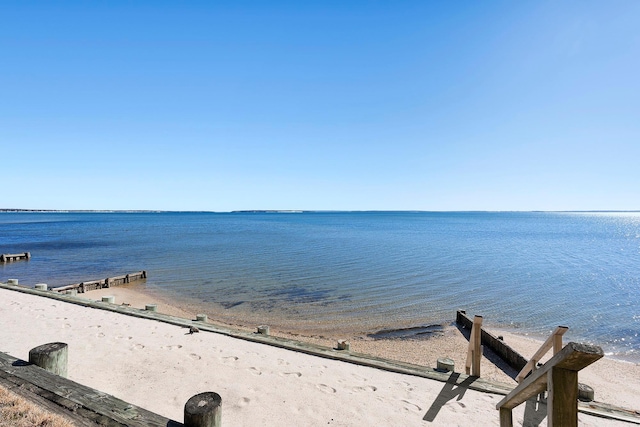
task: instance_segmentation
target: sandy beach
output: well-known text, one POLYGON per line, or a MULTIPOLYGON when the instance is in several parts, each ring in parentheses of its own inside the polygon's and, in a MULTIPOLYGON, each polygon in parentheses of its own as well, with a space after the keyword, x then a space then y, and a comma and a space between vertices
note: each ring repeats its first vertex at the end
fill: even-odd
MULTIPOLYGON (((184 403, 193 395, 206 391, 215 391, 223 397, 223 424, 232 426, 279 425, 285 426, 314 425, 431 425, 452 426, 499 425, 495 405, 503 396, 470 390, 441 382, 322 358, 206 332, 190 334, 183 328, 163 323, 80 306, 31 295, 0 289, 1 350, 19 358, 27 358, 29 349, 47 342, 61 341, 70 344, 69 378, 181 422, 184 403)), ((425 340, 374 340, 361 337, 337 337, 351 339, 351 350, 433 367, 438 357, 448 356, 455 360, 457 371, 463 370, 467 340, 456 328, 448 328, 443 335, 425 340)), ((636 410, 640 387, 640 369, 638 365, 604 358, 580 373, 580 380, 595 389, 596 400, 636 410)), ((145 294, 125 287, 89 292, 82 296, 99 301, 102 295, 114 295, 118 304, 127 303, 136 308, 157 301, 160 312, 192 319, 196 314, 159 300, 160 296, 145 294)), ((525 337, 500 332, 507 342, 528 358, 541 343, 525 337)), ((482 359, 482 377, 513 384, 509 371, 505 372, 488 359, 482 359)), ((528 405, 521 405, 514 412, 515 423, 540 423, 545 414, 528 405)), ((580 415, 580 424, 587 426, 629 425, 623 422, 580 415)), ((296 337, 296 339, 333 345, 335 337, 296 337)))

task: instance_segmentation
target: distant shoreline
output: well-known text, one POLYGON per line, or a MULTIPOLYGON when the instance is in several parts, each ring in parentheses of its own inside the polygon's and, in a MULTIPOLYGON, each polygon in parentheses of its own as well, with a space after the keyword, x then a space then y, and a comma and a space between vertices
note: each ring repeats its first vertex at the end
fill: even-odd
POLYGON ((640 210, 499 210, 495 211, 489 210, 414 210, 410 209, 404 210, 301 210, 297 209, 237 210, 226 211, 190 210, 183 211, 181 210, 125 209, 117 209, 113 210, 105 209, 33 209, 11 208, 0 208, 0 213, 228 213, 325 213, 383 213, 387 212, 406 213, 640 213, 640 210))

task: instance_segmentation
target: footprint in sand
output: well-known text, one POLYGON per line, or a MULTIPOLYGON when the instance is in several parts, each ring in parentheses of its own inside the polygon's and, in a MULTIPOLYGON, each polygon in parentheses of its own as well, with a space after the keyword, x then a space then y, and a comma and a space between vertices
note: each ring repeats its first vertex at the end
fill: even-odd
POLYGON ((352 390, 356 392, 375 392, 377 389, 377 387, 373 386, 367 386, 363 387, 353 387, 352 390))
POLYGON ((101 332, 96 335, 98 338, 102 338, 105 337, 105 334, 101 332))
POLYGON ((100 328, 103 326, 99 325, 89 325, 88 328, 100 328))
POLYGON ((277 361, 278 365, 283 366, 288 366, 289 364, 290 363, 282 359, 278 359, 277 361))
POLYGON ((223 357, 222 359, 223 361, 228 363, 232 363, 238 360, 238 357, 234 356, 230 356, 228 357, 223 357))
POLYGON ((412 411, 418 412, 422 411, 422 408, 418 405, 412 402, 405 400, 401 400, 405 405, 404 404, 404 409, 412 411))
POLYGON ((368 381, 368 379, 359 375, 355 374, 351 374, 351 377, 354 379, 361 381, 368 381))
POLYGON ((280 373, 280 376, 292 377, 296 377, 299 378, 303 375, 299 372, 284 372, 280 373))
POLYGON ((336 389, 325 384, 317 384, 316 387, 321 391, 327 393, 336 393, 336 389))
POLYGON ((201 358, 202 357, 194 353, 192 353, 188 356, 192 359, 195 360, 200 360, 201 358))
POLYGON ((160 348, 171 350, 178 349, 182 348, 182 345, 168 345, 170 346, 162 347, 160 348))
POLYGON ((238 406, 242 407, 246 406, 250 403, 250 399, 246 397, 242 397, 238 402, 238 406))
POLYGON ((70 328, 71 326, 71 324, 67 323, 66 322, 63 326, 63 328, 70 328))
POLYGON ((145 346, 141 344, 136 344, 132 347, 135 349, 140 350, 145 348, 145 346))
POLYGON ((251 367, 249 370, 252 374, 257 376, 262 375, 262 373, 259 369, 255 367, 251 367))

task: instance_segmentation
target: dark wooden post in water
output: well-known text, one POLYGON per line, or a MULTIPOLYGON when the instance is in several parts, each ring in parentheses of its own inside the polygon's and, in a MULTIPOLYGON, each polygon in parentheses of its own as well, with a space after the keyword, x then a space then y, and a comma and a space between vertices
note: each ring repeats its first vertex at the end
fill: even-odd
POLYGON ((59 376, 66 378, 67 376, 68 354, 68 346, 66 343, 56 342, 42 345, 34 348, 29 351, 29 362, 59 376))
POLYGON ((214 392, 204 392, 190 398, 185 405, 184 410, 184 423, 185 427, 221 427, 221 396, 214 392))

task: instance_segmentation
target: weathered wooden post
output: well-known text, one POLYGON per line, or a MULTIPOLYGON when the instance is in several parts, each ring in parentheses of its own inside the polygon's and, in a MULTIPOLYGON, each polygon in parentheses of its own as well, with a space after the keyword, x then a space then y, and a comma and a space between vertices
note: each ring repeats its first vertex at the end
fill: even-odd
POLYGON ((19 281, 18 279, 7 279, 7 284, 9 285, 13 285, 17 286, 19 281))
POLYGON ((115 296, 102 296, 101 301, 104 302, 114 304, 115 302, 115 296))
POLYGON ((208 320, 208 316, 205 314, 197 314, 196 317, 196 321, 203 322, 207 322, 208 320))
POLYGON ((157 304, 146 304, 145 306, 145 310, 148 311, 157 312, 157 304))
POLYGON ((438 358, 437 361, 437 365, 436 370, 444 372, 454 372, 455 370, 455 364, 453 359, 449 358, 438 358))
POLYGON ((221 427, 221 406, 222 400, 220 395, 214 392, 205 392, 196 395, 190 398, 185 405, 184 410, 184 423, 185 427, 221 427))
POLYGON ((466 374, 469 375, 480 377, 480 370, 482 353, 481 340, 481 336, 482 316, 478 316, 474 316, 470 337, 467 358, 465 365, 466 374))
POLYGON ((56 342, 42 345, 34 348, 29 351, 29 362, 61 377, 67 377, 68 353, 68 346, 66 343, 56 342))
POLYGON ((48 290, 48 285, 46 284, 44 284, 40 283, 42 284, 35 284, 35 289, 40 290, 44 290, 44 291, 48 290))
POLYGON ((260 325, 262 326, 258 326, 257 330, 258 334, 265 335, 267 336, 270 335, 270 330, 269 326, 265 325, 260 325))
POLYGON ((344 350, 349 351, 350 349, 350 345, 349 341, 345 340, 338 340, 337 345, 337 349, 340 350, 344 350))
POLYGON ((30 260, 31 256, 30 252, 25 252, 24 254, 26 259, 29 260, 30 260))

